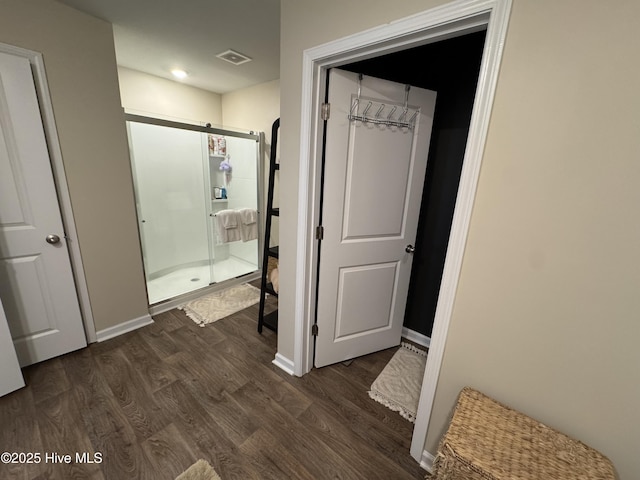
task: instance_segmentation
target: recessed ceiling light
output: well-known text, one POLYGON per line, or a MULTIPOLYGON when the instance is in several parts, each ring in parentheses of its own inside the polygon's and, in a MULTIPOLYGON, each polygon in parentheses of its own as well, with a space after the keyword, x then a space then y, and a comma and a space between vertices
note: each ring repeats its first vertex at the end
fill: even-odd
POLYGON ((185 71, 180 69, 174 69, 170 71, 173 75, 173 76, 179 79, 183 79, 187 77, 188 75, 189 74, 185 71))
POLYGON ((249 62, 253 59, 236 51, 232 50, 228 50, 215 56, 219 58, 235 65, 238 65, 249 62))

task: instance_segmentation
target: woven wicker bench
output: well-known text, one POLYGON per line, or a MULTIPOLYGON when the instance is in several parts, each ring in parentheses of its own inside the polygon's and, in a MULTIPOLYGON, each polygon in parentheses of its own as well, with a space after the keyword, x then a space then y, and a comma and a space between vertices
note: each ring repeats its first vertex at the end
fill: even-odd
POLYGON ((461 392, 448 430, 441 442, 434 464, 433 480, 615 480, 613 466, 607 458, 595 450, 518 412, 503 405, 475 390, 466 387, 461 392))

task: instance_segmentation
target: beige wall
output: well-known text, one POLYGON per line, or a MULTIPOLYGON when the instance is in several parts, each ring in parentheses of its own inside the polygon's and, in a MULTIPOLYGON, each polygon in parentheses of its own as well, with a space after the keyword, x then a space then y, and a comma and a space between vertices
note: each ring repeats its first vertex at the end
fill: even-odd
POLYGON ((640 172, 640 98, 637 93, 640 77, 638 32, 640 28, 640 3, 623 0, 605 5, 597 1, 536 2, 520 0, 514 2, 498 88, 455 308, 446 349, 427 446, 433 452, 458 390, 469 383, 582 440, 611 457, 623 480, 640 479, 640 414, 640 352, 635 341, 640 337, 640 294, 640 224, 637 220, 640 172))
POLYGON ((0 0, 0 42, 36 51, 43 55, 79 239, 96 330, 100 330, 148 314, 136 223, 126 135, 122 110, 120 104, 111 25, 49 0, 0 0))
POLYGON ((128 112, 189 123, 210 123, 214 126, 220 126, 222 122, 222 104, 221 95, 174 81, 147 74, 139 71, 119 66, 118 73, 122 105, 128 112))
POLYGON ((270 139, 272 123, 280 116, 280 80, 276 80, 228 93, 222 95, 222 123, 224 128, 263 131, 270 139))
MULTIPOLYGON (((271 136, 272 124, 280 115, 280 80, 276 80, 222 95, 223 124, 225 128, 239 128, 245 130, 263 131, 265 135, 264 155, 262 168, 264 173, 263 201, 266 208, 266 198, 268 187, 268 178, 269 154, 271 146, 271 136)), ((279 245, 278 226, 278 217, 273 217, 271 240, 271 245, 279 245)), ((274 206, 278 206, 278 191, 276 182, 274 206)), ((275 174, 277 183, 279 174, 275 174)))
MULTIPOLYGON (((640 396, 639 367, 640 309, 640 227, 636 211, 640 201, 640 125, 639 68, 635 60, 639 57, 640 4, 634 1, 601 2, 597 1, 514 0, 512 13, 473 216, 426 447, 434 454, 457 394, 463 385, 471 385, 597 448, 612 458, 622 480, 640 478, 640 417, 637 412, 640 396)), ((281 64, 282 110, 282 237, 279 353, 293 359, 293 304, 298 168, 295 162, 299 149, 301 58, 304 49, 430 8, 441 1, 396 2, 392 10, 383 1, 317 2, 282 0, 281 64)))

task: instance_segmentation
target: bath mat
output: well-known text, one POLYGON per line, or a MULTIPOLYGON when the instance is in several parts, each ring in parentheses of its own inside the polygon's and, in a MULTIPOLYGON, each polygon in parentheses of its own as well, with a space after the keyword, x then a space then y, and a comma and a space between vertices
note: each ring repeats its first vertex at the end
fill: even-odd
POLYGON ((200 459, 188 469, 176 478, 176 480, 222 480, 219 476, 215 471, 210 465, 209 463, 204 460, 200 459))
POLYGON ((200 326, 203 327, 207 324, 212 323, 235 313, 257 303, 260 299, 260 289, 248 284, 242 284, 198 298, 178 307, 185 312, 185 314, 200 326))
POLYGON ((369 396, 376 401, 397 412, 403 417, 415 424, 416 415, 426 362, 427 352, 419 349, 412 345, 404 342, 373 383, 369 392, 369 396))

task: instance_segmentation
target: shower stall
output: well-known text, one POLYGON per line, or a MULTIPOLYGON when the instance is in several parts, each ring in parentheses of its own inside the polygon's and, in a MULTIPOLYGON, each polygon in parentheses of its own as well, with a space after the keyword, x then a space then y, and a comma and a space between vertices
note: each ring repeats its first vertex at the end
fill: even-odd
POLYGON ((229 283, 238 277, 257 272, 261 263, 262 240, 259 190, 262 184, 260 166, 262 136, 253 132, 241 132, 187 124, 128 114, 126 116, 140 237, 143 256, 149 305, 156 305, 184 298, 186 294, 223 282, 229 283))

